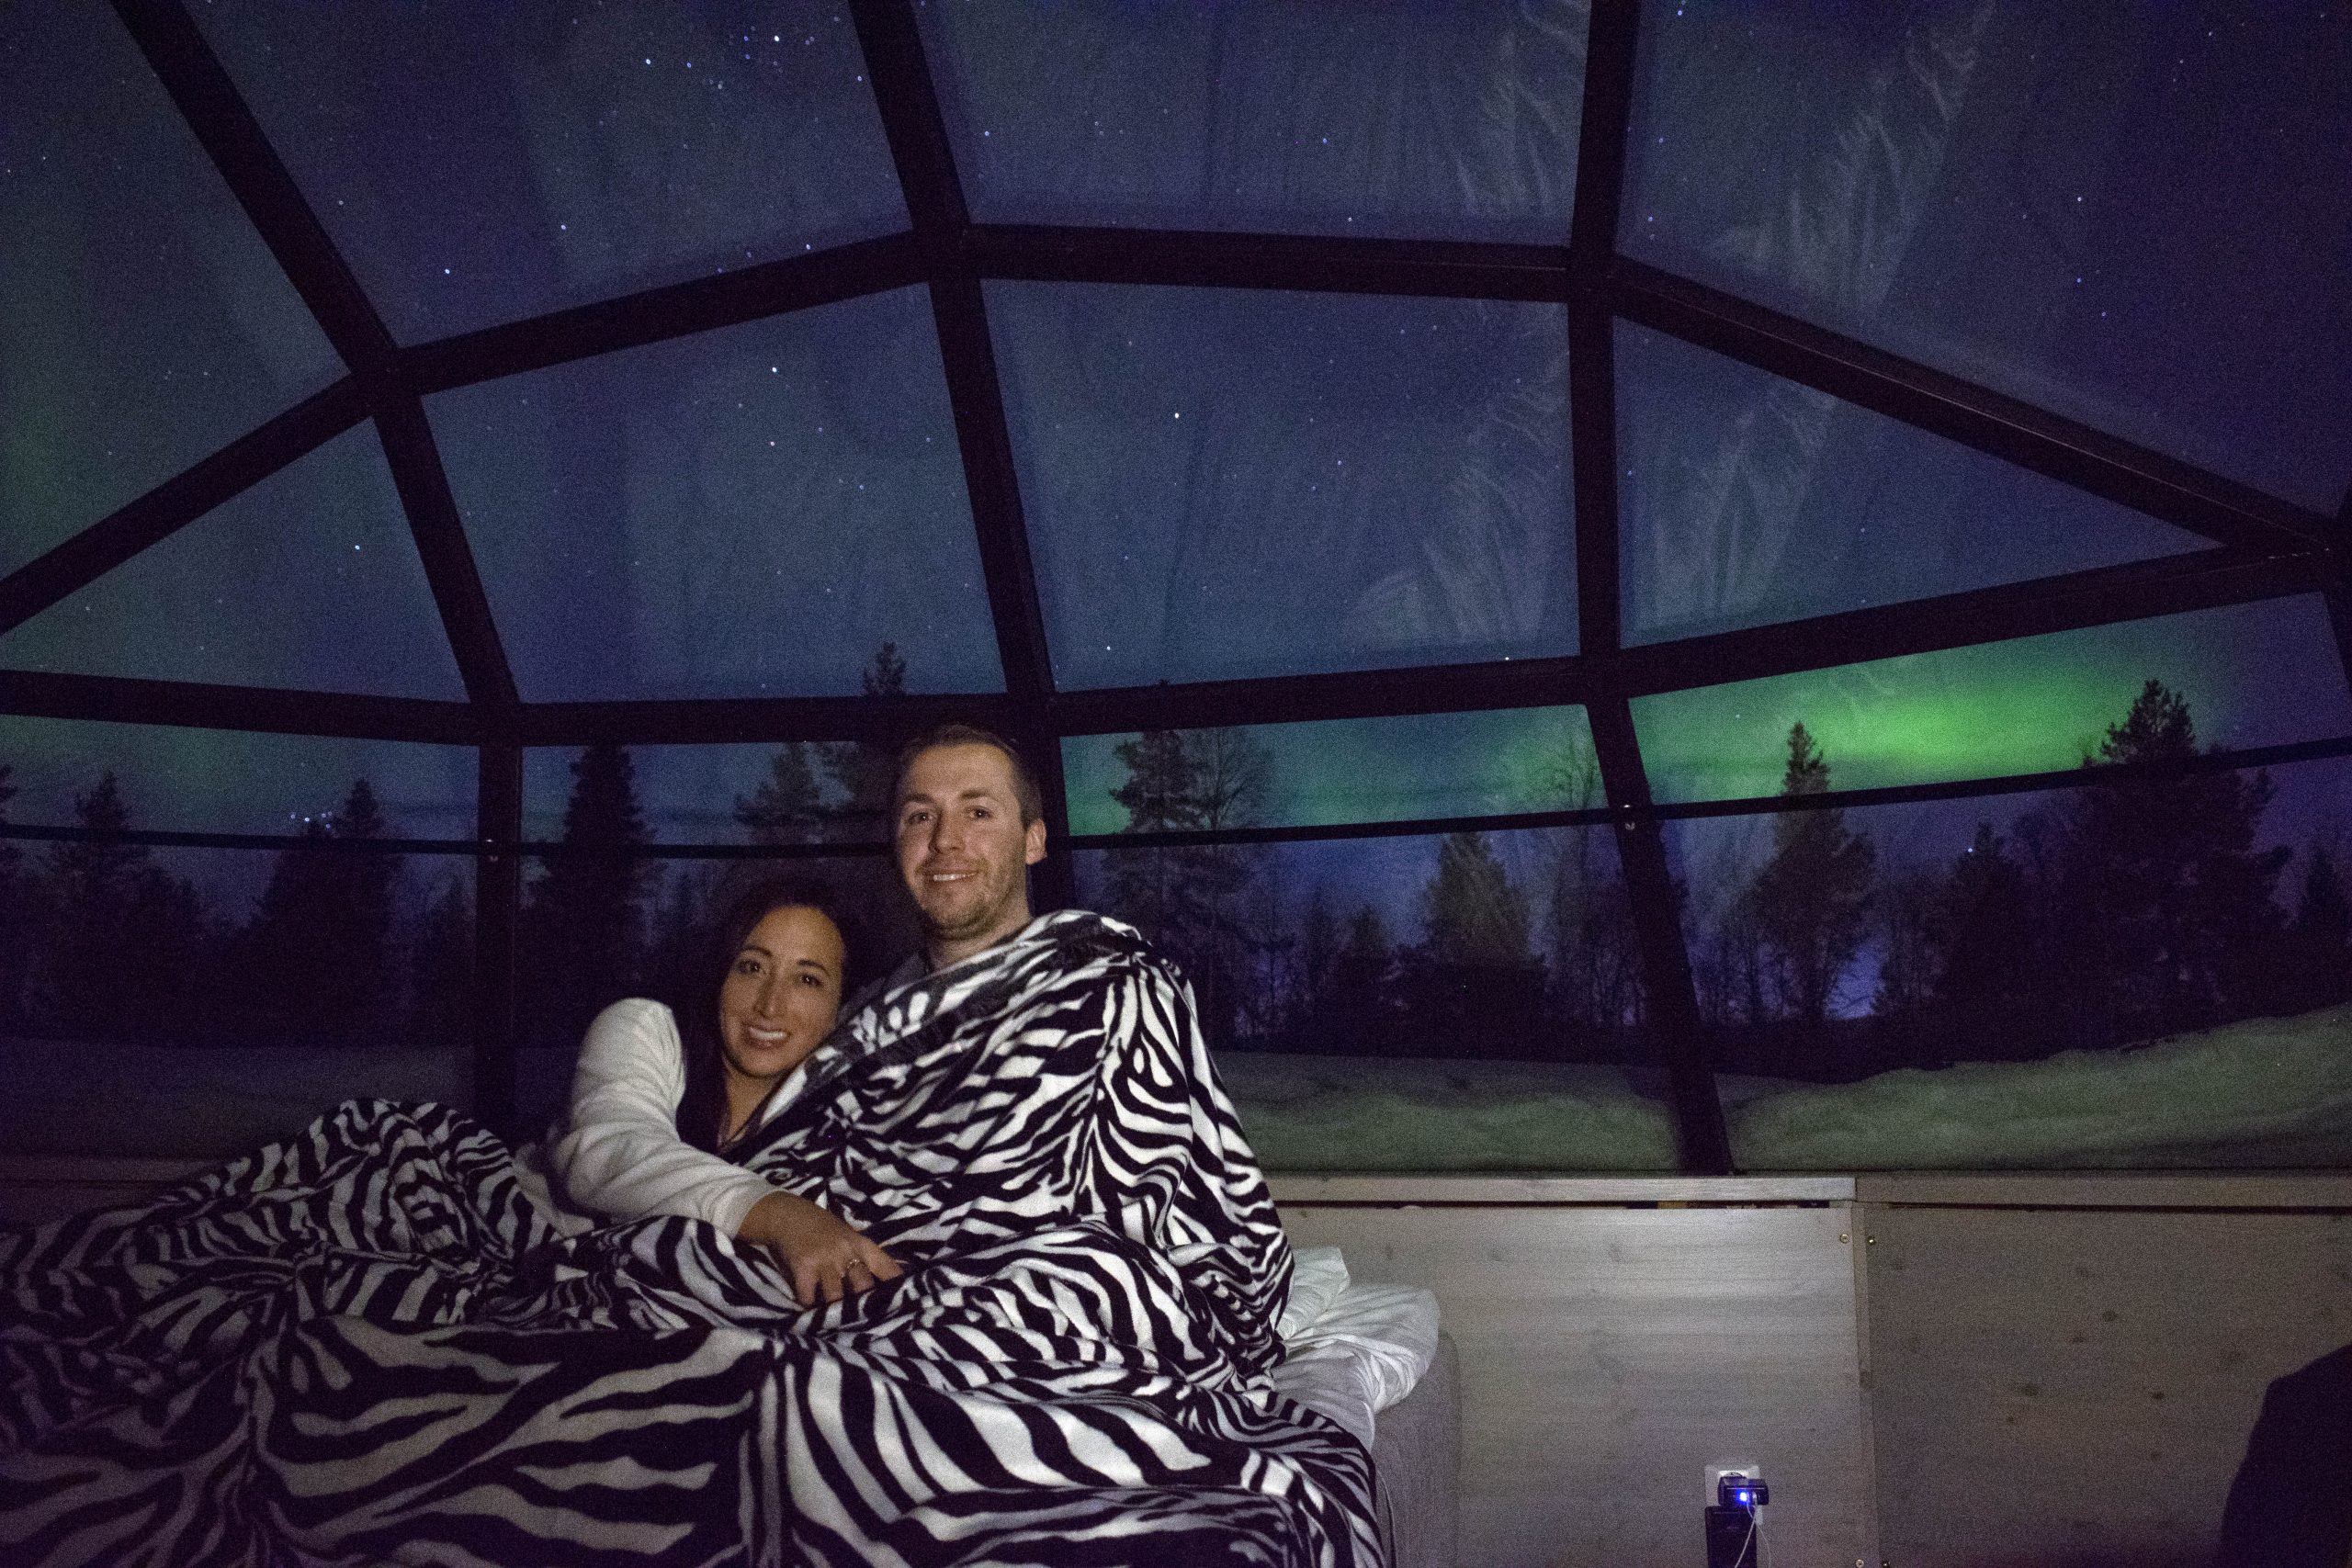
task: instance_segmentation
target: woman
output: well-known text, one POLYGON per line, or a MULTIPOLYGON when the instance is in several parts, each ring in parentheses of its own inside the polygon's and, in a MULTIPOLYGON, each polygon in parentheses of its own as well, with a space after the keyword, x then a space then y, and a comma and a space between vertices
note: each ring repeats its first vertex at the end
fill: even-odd
POLYGON ((775 1253, 803 1305, 834 1302, 901 1272, 888 1254, 820 1205, 778 1190, 725 1156, 797 1092, 799 1065, 831 1031, 841 1006, 846 948, 823 887, 810 880, 786 878, 760 884, 737 899, 717 928, 703 967, 686 984, 684 1019, 660 1002, 635 998, 614 1003, 591 1023, 575 1072, 566 1124, 548 1156, 557 1186, 574 1206, 616 1222, 672 1213, 702 1220, 775 1253))

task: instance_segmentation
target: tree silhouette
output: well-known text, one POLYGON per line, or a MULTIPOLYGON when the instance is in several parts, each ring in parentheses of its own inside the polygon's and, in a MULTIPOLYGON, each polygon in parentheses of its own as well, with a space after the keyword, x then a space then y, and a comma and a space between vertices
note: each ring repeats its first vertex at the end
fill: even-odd
MULTIPOLYGON (((1136 925, 1180 964, 1193 984, 1204 1025, 1220 1043, 1272 1026, 1277 1021, 1262 1007, 1251 978, 1274 936, 1251 914, 1247 895, 1260 870, 1260 853, 1249 846, 1210 845, 1116 852, 1111 858, 1105 890, 1110 912, 1136 925)), ((1114 751, 1127 776, 1109 794, 1127 813, 1126 832, 1226 829, 1254 825, 1270 788, 1271 764, 1261 744, 1240 728, 1221 728, 1191 731, 1150 730, 1120 743, 1114 751)))
POLYGON ((1970 846, 1952 863, 1937 908, 1931 1002, 1945 1021, 1959 1055, 1971 1058, 2033 1055, 2051 1044, 2052 1010, 2043 985, 2039 917, 2028 879, 1990 822, 1979 822, 1970 846))
POLYGON ((454 869, 443 875, 423 908, 409 951, 411 1033, 413 1039, 433 1043, 458 1043, 471 1035, 475 933, 471 878, 466 869, 454 869))
POLYGON ((279 852, 252 921, 239 943, 238 984, 243 1010, 253 1022, 274 1032, 313 1039, 389 1032, 395 978, 390 943, 401 856, 332 847, 334 843, 370 842, 387 837, 387 824, 370 784, 357 779, 338 812, 307 820, 298 842, 279 852))
MULTIPOLYGON (((1786 1015, 1815 1030, 1824 1022, 1841 979, 1861 946, 1876 852, 1866 835, 1848 831, 1839 808, 1784 811, 1773 818, 1773 852, 1758 874, 1748 895, 1779 1004, 1786 1015)), ((1802 723, 1792 725, 1781 796, 1790 800, 1822 794, 1829 788, 1828 763, 1802 723)))
MULTIPOLYGON (((896 747, 865 741, 822 743, 815 750, 838 798, 828 814, 842 825, 841 836, 851 839, 889 839, 889 794, 896 765, 896 747)), ((905 695, 907 665, 892 642, 880 643, 872 661, 860 674, 862 694, 868 699, 887 699, 905 695)))
POLYGON ((824 818, 816 774, 809 762, 808 748, 801 742, 782 744, 771 757, 769 772, 751 795, 736 795, 733 817, 748 832, 752 842, 761 844, 788 844, 816 841, 822 834, 824 818))
POLYGON ((1883 947, 1872 1005, 1873 1015, 1916 1025, 1926 1018, 1933 993, 1942 910, 1939 908, 1945 885, 1936 869, 1908 868, 1881 874, 1873 906, 1883 947))
POLYGON ((1398 1043, 1394 949, 1376 909, 1363 905, 1343 923, 1318 886, 1302 916, 1283 1036, 1284 1048, 1317 1054, 1363 1055, 1391 1052, 1398 1043))
POLYGON ((130 829, 130 813, 110 771, 92 790, 74 798, 76 825, 102 838, 58 842, 46 860, 42 890, 51 920, 39 965, 42 1011, 54 1026, 71 1034, 184 1037, 199 1027, 209 997, 199 987, 198 962, 208 933, 201 903, 193 887, 154 864, 147 849, 116 838, 130 829))
MULTIPOLYGON (((1630 899, 1606 832, 1567 828, 1553 835, 1548 856, 1549 884, 1544 928, 1548 938, 1549 998, 1555 1014, 1555 1032, 1612 1055, 1626 1029, 1638 1022, 1642 1010, 1641 975, 1630 899)), ((1597 765, 1588 748, 1578 747, 1557 761, 1547 773, 1549 803, 1563 808, 1589 808, 1600 796, 1597 765)))
POLYGON ((1410 1049, 1422 1052, 1465 1051, 1476 1054, 1520 1054, 1539 1026, 1544 974, 1532 949, 1528 903, 1479 832, 1457 832, 1440 840, 1434 871, 1420 897, 1424 940, 1398 954, 1399 978, 1410 1049))
POLYGON ((1440 963, 1490 968, 1532 968, 1535 962, 1529 942, 1529 916, 1525 898, 1496 859, 1482 833, 1459 832, 1448 835, 1439 846, 1436 869, 1422 896, 1426 947, 1440 963))
POLYGON ((2301 1011, 2352 1000, 2352 905, 2331 855, 2316 844, 2311 850, 2295 912, 2285 931, 2278 998, 2285 1010, 2301 1011))
POLYGON ((657 876, 643 972, 647 995, 670 1000, 681 1008, 710 1005, 708 999, 687 995, 690 987, 703 979, 698 965, 705 926, 721 902, 726 877, 718 865, 687 862, 673 863, 657 876))
POLYGON ((532 888, 525 922, 526 955, 519 989, 526 1004, 528 1026, 545 1036, 571 1040, 601 1006, 630 993, 638 982, 643 951, 643 863, 638 853, 648 840, 628 751, 616 744, 603 741, 587 747, 574 762, 560 842, 568 852, 551 856, 532 888))
MULTIPOLYGON (((2076 791, 2060 812, 2061 854, 2051 931, 2065 953, 2075 1043, 2094 1044, 2135 1040, 2242 1016, 2265 1001, 2283 919, 2272 894, 2290 851, 2255 849, 2255 838, 2273 791, 2267 773, 2216 773, 2163 777, 2103 778, 2076 791)), ((2185 699, 2150 679, 2121 722, 2110 727, 2090 763, 2177 764, 2199 755, 2193 721, 2185 699)))

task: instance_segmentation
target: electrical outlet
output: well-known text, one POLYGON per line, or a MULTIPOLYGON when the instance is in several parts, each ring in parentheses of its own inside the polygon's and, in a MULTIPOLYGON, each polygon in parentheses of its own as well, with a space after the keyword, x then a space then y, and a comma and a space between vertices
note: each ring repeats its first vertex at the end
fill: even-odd
POLYGON ((1765 1480, 1762 1464, 1757 1461, 1722 1461, 1705 1466, 1704 1506, 1714 1506, 1718 1501, 1718 1483, 1726 1474, 1741 1474, 1752 1481, 1765 1480))

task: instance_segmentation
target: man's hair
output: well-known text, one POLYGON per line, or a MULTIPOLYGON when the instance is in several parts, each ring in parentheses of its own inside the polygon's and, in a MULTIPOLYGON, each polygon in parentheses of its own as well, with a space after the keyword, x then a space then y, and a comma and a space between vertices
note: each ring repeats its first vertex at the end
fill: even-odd
POLYGON ((1023 827, 1043 818, 1043 795, 1035 773, 1019 750, 1008 740, 993 731, 967 723, 953 721, 933 727, 912 739, 899 751, 889 801, 894 823, 909 771, 919 756, 932 750, 958 745, 984 745, 999 750, 1008 761, 1023 827))

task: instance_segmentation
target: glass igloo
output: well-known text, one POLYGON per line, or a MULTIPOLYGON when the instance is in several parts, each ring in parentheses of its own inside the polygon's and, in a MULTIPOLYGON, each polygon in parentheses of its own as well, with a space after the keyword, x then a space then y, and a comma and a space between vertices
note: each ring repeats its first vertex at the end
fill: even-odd
POLYGON ((11 8, 0 43, 0 1050, 10 1058, 0 1138, 15 1153, 225 1154, 356 1092, 454 1100, 510 1129, 545 1116, 588 1014, 666 979, 683 935, 734 879, 775 858, 813 860, 862 902, 876 954, 902 940, 877 815, 897 741, 951 716, 1012 736, 1045 774, 1053 847, 1034 894, 1130 919, 1184 964, 1260 1150, 1279 1169, 1746 1170, 2015 1166, 2341 1166, 2352 1153, 2352 604, 2344 583, 2352 408, 2352 30, 2342 18, 1908 0, 1900 6, 995 4, 976 0, 546 7, 130 0, 11 8))

